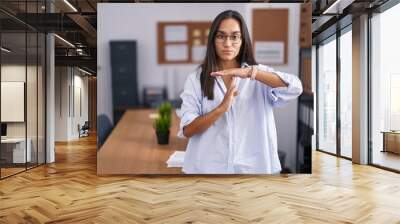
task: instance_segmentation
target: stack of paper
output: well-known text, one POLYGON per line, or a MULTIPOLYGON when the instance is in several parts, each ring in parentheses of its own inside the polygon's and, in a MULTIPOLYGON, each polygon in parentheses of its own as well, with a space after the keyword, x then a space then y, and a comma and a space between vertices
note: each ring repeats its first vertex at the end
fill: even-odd
POLYGON ((183 167, 184 158, 185 154, 185 151, 176 151, 172 154, 171 154, 167 162, 167 167, 183 167))

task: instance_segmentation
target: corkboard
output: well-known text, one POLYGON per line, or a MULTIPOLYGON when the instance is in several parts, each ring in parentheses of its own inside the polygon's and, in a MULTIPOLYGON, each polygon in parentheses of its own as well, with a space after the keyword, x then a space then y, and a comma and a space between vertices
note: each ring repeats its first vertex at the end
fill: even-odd
POLYGON ((204 22, 159 22, 157 25, 157 34, 158 38, 157 43, 158 49, 157 47, 158 53, 158 64, 185 64, 198 63, 201 61, 194 61, 192 58, 192 47, 197 44, 202 45, 207 45, 208 35, 209 30, 211 26, 212 21, 206 21, 204 22), (168 42, 164 39, 165 35, 164 31, 166 26, 173 26, 175 25, 183 25, 187 27, 188 37, 186 41, 178 41, 168 42), (184 44, 188 46, 188 56, 187 60, 180 60, 168 61, 165 56, 166 54, 165 50, 166 46, 175 44, 184 44), (193 33, 195 30, 199 30, 199 36, 194 36, 193 33))
MULTIPOLYGON (((253 18, 252 22, 253 22, 252 28, 253 38, 253 48, 257 41, 284 41, 284 61, 283 65, 287 63, 288 53, 288 9, 253 9, 253 18)), ((261 60, 259 63, 263 63, 261 60)))

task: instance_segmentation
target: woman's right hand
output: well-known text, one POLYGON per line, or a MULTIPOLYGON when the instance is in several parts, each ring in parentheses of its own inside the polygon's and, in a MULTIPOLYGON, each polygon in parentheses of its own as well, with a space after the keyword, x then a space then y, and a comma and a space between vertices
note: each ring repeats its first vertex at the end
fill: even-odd
POLYGON ((233 102, 234 98, 238 95, 238 91, 236 85, 236 78, 233 78, 231 82, 230 86, 225 95, 223 100, 219 106, 223 112, 227 112, 230 108, 233 102))
POLYGON ((183 128, 183 135, 188 138, 189 138, 196 134, 201 133, 206 130, 226 112, 228 111, 232 104, 234 99, 234 97, 238 95, 238 91, 236 85, 236 78, 234 77, 231 82, 230 86, 227 91, 220 105, 213 110, 203 115, 199 116, 195 119, 189 124, 184 127, 183 128))

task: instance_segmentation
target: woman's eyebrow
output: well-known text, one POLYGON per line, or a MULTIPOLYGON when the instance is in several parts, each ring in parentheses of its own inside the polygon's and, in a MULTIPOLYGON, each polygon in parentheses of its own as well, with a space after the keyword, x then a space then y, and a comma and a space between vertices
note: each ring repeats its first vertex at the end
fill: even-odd
MULTIPOLYGON (((219 31, 218 29, 217 34, 218 32, 223 34, 227 34, 227 32, 220 30, 219 31)), ((242 32, 238 31, 235 31, 230 34, 239 34, 242 32)))

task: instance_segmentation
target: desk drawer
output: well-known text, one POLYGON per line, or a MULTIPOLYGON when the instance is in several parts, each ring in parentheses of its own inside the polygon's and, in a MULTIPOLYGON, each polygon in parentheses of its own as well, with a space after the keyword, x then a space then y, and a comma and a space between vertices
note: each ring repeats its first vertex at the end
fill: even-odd
POLYGON ((384 135, 385 147, 385 151, 396 153, 400 154, 400 134, 398 133, 385 133, 384 135))
POLYGON ((31 162, 31 158, 32 156, 31 151, 32 143, 28 138, 28 144, 26 150, 25 149, 25 143, 24 141, 15 143, 2 143, 1 146, 1 157, 2 163, 10 164, 13 163, 20 163, 31 162))
POLYGON ((24 148, 16 148, 13 152, 13 163, 25 163, 26 155, 27 157, 27 162, 30 162, 31 160, 31 156, 30 147, 28 147, 27 150, 27 156, 24 148))

